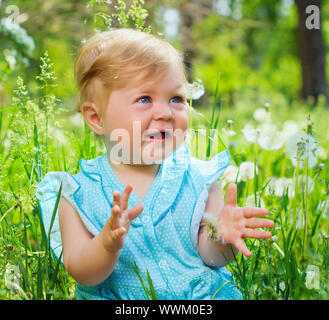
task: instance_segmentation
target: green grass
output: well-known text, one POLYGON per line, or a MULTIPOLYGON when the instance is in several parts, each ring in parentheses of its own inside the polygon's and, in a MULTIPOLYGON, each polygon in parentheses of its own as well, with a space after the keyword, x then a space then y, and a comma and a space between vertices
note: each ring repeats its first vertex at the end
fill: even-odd
MULTIPOLYGON (((190 145, 192 156, 202 151, 206 159, 227 147, 237 168, 245 161, 255 162, 259 171, 254 170, 254 177, 244 181, 235 179, 238 185, 238 204, 243 206, 249 196, 259 206, 263 202, 270 212, 270 218, 276 223, 271 233, 278 238, 274 240, 245 240, 254 255, 248 259, 239 254, 227 268, 233 273, 235 282, 241 290, 245 299, 329 299, 329 252, 328 247, 329 209, 318 205, 324 201, 328 201, 329 187, 328 157, 329 135, 326 122, 329 117, 329 110, 322 106, 312 109, 300 102, 286 103, 271 101, 272 122, 281 130, 284 120, 294 120, 300 124, 300 130, 310 130, 324 150, 318 157, 317 165, 309 170, 304 166, 294 166, 284 145, 276 150, 264 150, 256 143, 248 142, 242 132, 244 125, 250 122, 256 125, 252 115, 256 108, 261 107, 263 102, 244 95, 233 107, 225 106, 225 101, 217 94, 211 107, 198 109, 205 116, 189 119, 193 129, 205 128, 209 130, 204 144, 199 141, 200 136, 196 135, 190 145), (292 196, 286 188, 280 196, 266 192, 271 177, 291 178, 295 192, 292 196), (222 133, 228 119, 233 120, 232 130, 237 133, 232 137, 222 133), (300 175, 310 177, 312 182, 303 186, 296 178, 300 175), (307 270, 316 270, 317 282, 310 279, 307 270), (313 122, 311 126, 306 124, 309 113, 313 122), (210 129, 217 130, 218 136, 209 133, 210 129), (194 150, 195 144, 200 149, 194 150)), ((39 207, 34 197, 35 187, 48 171, 67 171, 74 175, 77 171, 79 158, 90 159, 106 152, 102 142, 85 126, 77 126, 68 120, 68 113, 43 82, 40 86, 41 98, 33 99, 19 78, 12 105, 0 110, 0 136, 3 143, 0 147, 0 181, 1 185, 0 202, 0 299, 74 299, 75 284, 51 251, 47 236, 50 231, 43 228, 39 207), (5 275, 10 265, 19 267, 19 278, 11 291, 5 275)), ((141 283, 147 299, 158 299, 149 275, 146 282, 141 276, 141 283)), ((47 74, 47 65, 43 65, 43 74, 47 74)), ((138 266, 134 265, 132 269, 139 274, 138 266)))

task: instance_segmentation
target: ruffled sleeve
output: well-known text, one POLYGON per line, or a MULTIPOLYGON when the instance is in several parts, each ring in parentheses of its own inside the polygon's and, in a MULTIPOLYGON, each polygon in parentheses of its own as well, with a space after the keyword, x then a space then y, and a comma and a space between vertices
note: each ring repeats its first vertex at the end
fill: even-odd
POLYGON ((61 182, 62 184, 61 197, 63 197, 76 209, 87 229, 94 235, 98 233, 98 231, 94 225, 75 201, 75 194, 79 192, 80 188, 80 184, 67 172, 49 172, 37 186, 35 195, 38 200, 39 206, 44 227, 47 237, 49 232, 53 215, 54 214, 54 220, 50 235, 50 246, 57 258, 60 256, 62 249, 62 242, 59 224, 58 213, 58 206, 55 214, 56 202, 60 188, 61 182))
POLYGON ((215 155, 210 161, 200 160, 196 158, 191 158, 191 172, 194 176, 195 183, 198 188, 199 192, 199 196, 192 216, 190 232, 193 249, 198 253, 198 232, 205 206, 208 196, 208 191, 213 183, 219 179, 223 174, 225 170, 229 165, 231 159, 228 150, 225 150, 215 155))

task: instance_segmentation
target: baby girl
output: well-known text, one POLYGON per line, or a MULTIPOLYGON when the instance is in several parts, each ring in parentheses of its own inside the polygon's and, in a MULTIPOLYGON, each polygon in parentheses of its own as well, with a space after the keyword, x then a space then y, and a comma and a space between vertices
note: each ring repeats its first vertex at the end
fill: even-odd
POLYGON ((38 186, 36 194, 42 214, 44 226, 47 231, 52 222, 52 215, 61 185, 60 201, 49 240, 53 251, 57 257, 61 257, 67 271, 76 281, 76 294, 78 299, 146 299, 140 279, 132 266, 135 262, 145 280, 149 271, 158 299, 211 299, 216 291, 215 299, 242 299, 242 295, 228 270, 224 266, 240 252, 249 258, 252 254, 244 243, 244 238, 270 238, 272 233, 257 228, 273 228, 273 221, 255 217, 268 215, 267 209, 237 206, 237 192, 235 184, 229 184, 225 203, 218 180, 231 161, 227 150, 217 154, 207 162, 193 157, 185 144, 190 109, 186 99, 186 75, 181 53, 166 41, 158 37, 135 30, 122 28, 96 34, 83 44, 76 58, 74 70, 80 92, 77 107, 90 129, 103 138, 107 153, 94 159, 79 161, 81 171, 72 176, 67 172, 49 172, 38 186), (214 227, 214 236, 210 236, 206 221, 214 227))

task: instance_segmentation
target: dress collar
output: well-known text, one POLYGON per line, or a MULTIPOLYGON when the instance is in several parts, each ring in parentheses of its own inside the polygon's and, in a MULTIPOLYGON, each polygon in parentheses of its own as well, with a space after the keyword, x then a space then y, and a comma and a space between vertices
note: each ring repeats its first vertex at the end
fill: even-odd
MULTIPOLYGON (((187 147, 184 143, 170 155, 160 163, 158 174, 147 193, 143 201, 144 207, 144 211, 136 218, 131 223, 132 225, 139 226, 143 223, 143 216, 150 215, 154 224, 158 222, 175 200, 180 189, 185 172, 189 169, 189 164, 190 154, 187 147)), ((107 153, 94 159, 88 160, 81 159, 79 162, 82 172, 91 179, 100 183, 103 189, 105 195, 112 208, 113 200, 113 191, 116 190, 122 193, 125 187, 115 175, 107 159, 107 153)), ((132 192, 128 202, 128 208, 132 207, 142 200, 132 192)))

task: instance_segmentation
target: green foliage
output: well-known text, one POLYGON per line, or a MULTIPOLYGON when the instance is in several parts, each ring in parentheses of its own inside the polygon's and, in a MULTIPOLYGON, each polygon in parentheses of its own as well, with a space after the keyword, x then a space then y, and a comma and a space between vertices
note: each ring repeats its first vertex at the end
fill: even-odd
MULTIPOLYGON (((24 28, 20 26, 10 18, 8 17, 0 19, 0 82, 5 81, 10 73, 19 65, 28 66, 29 64, 29 60, 32 56, 35 46, 34 40, 29 36, 24 28)), ((1 3, 0 6, 1 9, 1 3)))
MULTIPOLYGON (((319 99, 318 105, 312 110, 297 98, 300 82, 298 52, 295 37, 297 18, 294 8, 281 13, 278 1, 260 1, 244 2, 242 9, 243 19, 211 15, 198 22, 193 29, 193 42, 197 48, 198 57, 194 62, 194 73, 202 78, 213 102, 211 106, 198 109, 205 116, 191 120, 191 126, 194 130, 207 129, 206 139, 201 141, 200 136, 191 141, 190 150, 195 145, 205 154, 205 158, 210 158, 225 147, 229 149, 233 164, 237 166, 248 160, 258 165, 258 173, 254 169, 254 178, 246 181, 238 181, 239 172, 235 178, 238 188, 238 203, 243 206, 250 198, 257 207, 263 204, 271 211, 270 217, 275 223, 272 240, 245 240, 253 255, 249 260, 240 254, 227 267, 234 274, 234 281, 242 292, 245 299, 328 299, 329 285, 329 206, 328 202, 329 188, 329 133, 327 123, 329 112, 325 107, 323 99, 319 99), (285 120, 295 120, 301 128, 316 138, 322 148, 317 164, 312 170, 304 166, 296 167, 292 164, 285 146, 277 150, 265 150, 245 139, 241 129, 248 123, 255 123, 253 112, 271 101, 271 121, 281 130, 285 120), (273 177, 293 179, 294 195, 288 187, 279 195, 266 193, 273 177), (319 268, 319 288, 306 287, 308 276, 307 269, 310 265, 319 268), (305 186, 298 180, 299 175, 310 176, 311 182, 305 186), (224 128, 234 131, 235 135, 225 134, 224 128), (207 133, 211 130, 218 132, 218 136, 207 133), (312 118, 313 126, 307 125, 312 118), (313 186, 312 192, 307 191, 313 186)), ((73 174, 77 172, 79 159, 95 158, 106 151, 86 124, 75 124, 60 104, 59 96, 67 107, 71 106, 74 94, 71 68, 73 59, 63 57, 63 52, 75 52, 76 42, 72 46, 71 39, 63 37, 58 40, 44 40, 46 50, 38 65, 28 70, 24 65, 17 66, 19 74, 13 87, 6 81, 11 99, 0 111, 0 181, 0 299, 74 299, 75 284, 58 259, 52 254, 47 237, 50 231, 43 228, 40 209, 34 197, 35 188, 46 172, 64 170, 73 174), (34 79, 25 84, 22 74, 38 72, 34 79), (15 277, 6 276, 13 266, 19 267, 15 277)), ((88 2, 87 7, 95 10, 89 28, 109 29, 116 18, 120 26, 151 32, 151 27, 143 28, 149 13, 143 7, 144 1, 135 0, 129 8, 124 1, 117 1, 116 13, 108 14, 108 1, 94 0, 88 2)), ((6 79, 11 80, 12 55, 17 61, 29 58, 33 50, 32 40, 23 30, 6 28, 1 19, 0 30, 0 80, 3 89, 6 79)), ((138 274, 146 299, 158 299, 151 278, 146 267, 146 281, 135 262, 133 269, 138 274)), ((326 20, 329 3, 324 2, 323 29, 325 34, 329 35, 329 25, 326 20)), ((232 11, 239 1, 230 1, 232 11)), ((222 287, 211 293, 214 298, 222 287)), ((53 215, 58 207, 59 193, 53 215)), ((327 46, 329 37, 324 36, 327 46)))
MULTIPOLYGON (((118 0, 116 5, 114 7, 117 11, 116 13, 108 14, 102 11, 97 11, 94 15, 94 23, 96 24, 100 20, 102 25, 110 29, 112 25, 113 18, 116 18, 120 26, 124 28, 134 28, 141 31, 149 33, 151 32, 151 26, 144 28, 145 21, 148 16, 148 11, 142 6, 145 4, 145 0, 134 0, 127 12, 127 7, 125 1, 122 0, 118 0)), ((108 1, 104 0, 93 0, 88 2, 87 7, 93 7, 97 5, 101 5, 108 4, 108 1)))

